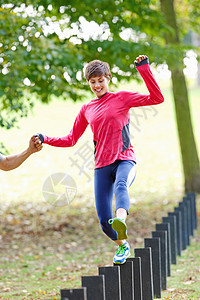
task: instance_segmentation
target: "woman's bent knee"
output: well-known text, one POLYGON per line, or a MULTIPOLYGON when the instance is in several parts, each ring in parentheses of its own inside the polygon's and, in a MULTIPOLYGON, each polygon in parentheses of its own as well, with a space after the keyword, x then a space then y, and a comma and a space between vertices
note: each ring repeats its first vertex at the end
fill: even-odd
POLYGON ((108 223, 108 220, 104 221, 100 221, 100 223, 102 230, 107 236, 113 240, 116 240, 117 238, 117 233, 112 229, 112 225, 108 223))

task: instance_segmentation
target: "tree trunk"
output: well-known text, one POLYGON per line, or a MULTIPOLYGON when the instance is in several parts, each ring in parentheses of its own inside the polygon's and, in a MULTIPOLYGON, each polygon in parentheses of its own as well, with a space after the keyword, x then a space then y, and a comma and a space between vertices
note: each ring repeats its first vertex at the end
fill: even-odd
MULTIPOLYGON (((172 75, 172 82, 174 99, 176 116, 177 125, 180 144, 183 167, 185 179, 185 192, 200 192, 200 167, 198 155, 194 137, 189 104, 188 93, 185 78, 183 71, 183 58, 176 58, 178 60, 180 59, 180 63, 174 67, 169 65, 172 75)), ((171 26, 174 30, 174 34, 166 34, 165 39, 167 44, 177 45, 176 46, 180 45, 178 30, 174 8, 174 4, 173 0, 160 0, 161 5, 161 9, 165 17, 167 25, 171 26)))

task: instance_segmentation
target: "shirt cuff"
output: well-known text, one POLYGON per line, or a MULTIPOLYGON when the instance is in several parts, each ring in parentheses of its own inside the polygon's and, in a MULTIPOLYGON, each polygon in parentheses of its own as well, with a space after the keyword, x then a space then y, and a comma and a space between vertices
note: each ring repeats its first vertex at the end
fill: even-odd
POLYGON ((143 65, 149 64, 149 60, 148 57, 142 60, 142 61, 138 63, 139 62, 135 61, 134 62, 136 68, 143 65))
POLYGON ((40 139, 42 143, 44 143, 45 137, 43 134, 39 133, 37 133, 36 137, 37 135, 40 139))

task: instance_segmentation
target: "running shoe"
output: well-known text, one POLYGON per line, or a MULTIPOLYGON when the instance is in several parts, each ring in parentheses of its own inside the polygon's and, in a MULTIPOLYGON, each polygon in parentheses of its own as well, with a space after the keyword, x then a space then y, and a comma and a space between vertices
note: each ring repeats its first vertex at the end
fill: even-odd
POLYGON ((116 264, 123 264, 127 261, 126 260, 130 255, 130 247, 128 242, 127 241, 123 244, 118 246, 118 250, 117 250, 113 259, 113 263, 116 264))
POLYGON ((117 232, 117 240, 123 240, 128 238, 127 233, 127 227, 124 219, 116 218, 112 219, 109 219, 108 222, 110 224, 112 224, 112 228, 117 232))

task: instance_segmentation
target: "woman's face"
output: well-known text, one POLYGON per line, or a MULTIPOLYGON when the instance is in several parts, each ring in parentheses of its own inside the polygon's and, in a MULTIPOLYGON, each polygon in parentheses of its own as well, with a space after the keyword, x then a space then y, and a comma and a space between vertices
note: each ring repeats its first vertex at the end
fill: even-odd
POLYGON ((91 77, 89 80, 89 84, 92 91, 97 96, 95 97, 99 98, 104 95, 104 94, 108 92, 108 85, 110 80, 111 79, 104 76, 99 76, 95 77, 91 77))

